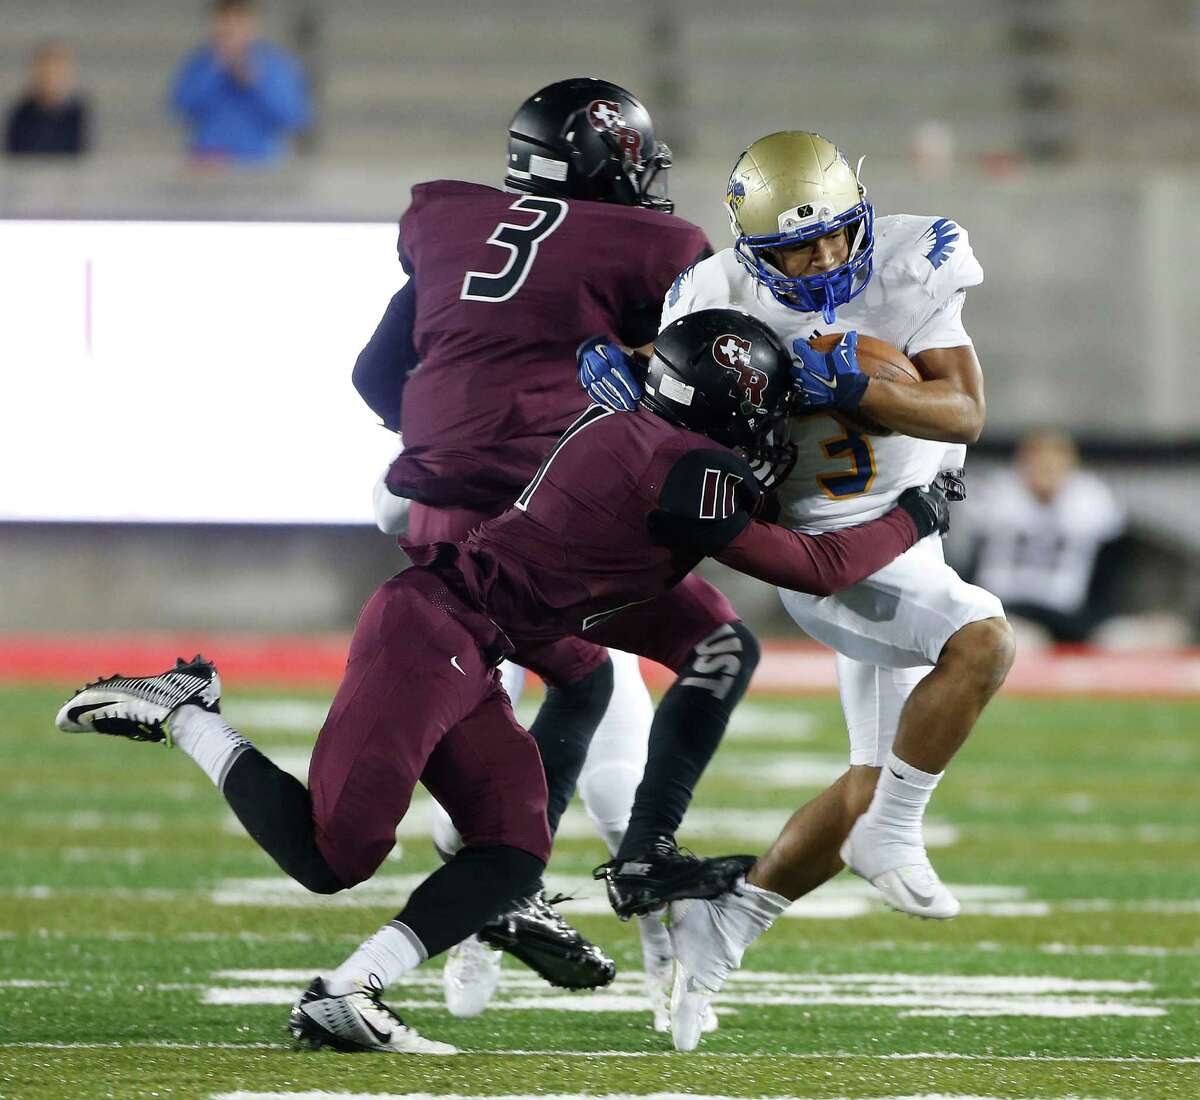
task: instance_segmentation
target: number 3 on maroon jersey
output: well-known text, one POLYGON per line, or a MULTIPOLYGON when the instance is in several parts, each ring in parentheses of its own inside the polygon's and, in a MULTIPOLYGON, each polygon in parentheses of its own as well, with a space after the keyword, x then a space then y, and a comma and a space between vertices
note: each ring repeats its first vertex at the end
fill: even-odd
POLYGON ((512 203, 508 209, 535 215, 535 220, 529 225, 500 222, 486 243, 508 249, 510 253, 503 269, 496 273, 467 271, 459 299, 488 302, 503 302, 513 297, 527 278, 537 254, 539 243, 557 229, 567 214, 568 206, 564 200, 554 198, 526 196, 512 203))

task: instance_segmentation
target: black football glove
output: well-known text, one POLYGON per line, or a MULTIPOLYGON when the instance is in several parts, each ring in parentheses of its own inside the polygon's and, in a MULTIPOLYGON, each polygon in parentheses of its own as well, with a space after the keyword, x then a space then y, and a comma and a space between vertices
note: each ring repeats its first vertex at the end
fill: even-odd
POLYGON ((940 489, 934 486, 927 488, 909 488, 902 493, 897 501, 897 506, 907 512, 912 519, 918 531, 918 538, 923 538, 931 534, 945 535, 949 531, 950 523, 950 511, 947 499, 940 489))
POLYGON ((949 502, 954 503, 961 502, 966 499, 965 471, 963 467, 941 470, 932 484, 941 491, 949 502))

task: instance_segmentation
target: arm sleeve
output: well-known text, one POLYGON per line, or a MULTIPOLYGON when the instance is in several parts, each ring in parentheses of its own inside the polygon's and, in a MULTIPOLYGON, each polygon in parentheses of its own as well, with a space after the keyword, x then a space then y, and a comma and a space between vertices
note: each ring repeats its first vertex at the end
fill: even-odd
POLYGON ((966 294, 965 290, 958 290, 946 301, 932 311, 908 341, 907 354, 912 356, 926 350, 966 346, 972 345, 972 341, 962 324, 961 315, 966 294))
POLYGON ((724 308, 729 306, 731 299, 730 287, 724 275, 719 257, 707 257, 682 270, 669 287, 663 301, 660 322, 660 330, 675 320, 703 308, 724 308))
POLYGON ((258 60, 259 68, 258 77, 250 87, 256 98, 260 110, 275 124, 288 129, 300 129, 308 124, 310 114, 306 83, 301 68, 295 60, 283 54, 270 53, 258 60))
POLYGON ((416 312, 416 295, 415 280, 410 278, 403 288, 393 296, 373 336, 358 357, 352 372, 353 385, 364 401, 390 430, 399 430, 403 388, 409 374, 418 366, 418 358, 413 341, 413 329, 416 312))
POLYGON ((736 570, 782 588, 826 596, 861 580, 884 566, 915 544, 919 534, 911 518, 902 510, 894 509, 881 518, 857 526, 815 535, 807 535, 759 521, 752 522, 722 551, 714 555, 718 561, 736 570))
POLYGON ((200 109, 219 89, 221 82, 225 78, 223 70, 211 55, 201 49, 190 54, 180 65, 173 84, 170 100, 173 110, 185 116, 190 116, 200 109))
POLYGON ((625 346, 633 348, 641 347, 653 341, 659 330, 663 297, 680 277, 679 272, 690 270, 694 265, 712 254, 711 246, 703 233, 698 230, 693 234, 688 234, 682 261, 670 260, 652 278, 648 293, 640 300, 630 305, 621 319, 618 337, 625 346))
POLYGON ((961 315, 967 289, 982 283, 984 276, 982 268, 972 249, 966 229, 950 219, 939 218, 931 222, 916 243, 918 252, 911 260, 916 275, 928 296, 928 311, 906 343, 904 350, 911 356, 930 349, 969 346, 972 342, 962 324, 961 315))

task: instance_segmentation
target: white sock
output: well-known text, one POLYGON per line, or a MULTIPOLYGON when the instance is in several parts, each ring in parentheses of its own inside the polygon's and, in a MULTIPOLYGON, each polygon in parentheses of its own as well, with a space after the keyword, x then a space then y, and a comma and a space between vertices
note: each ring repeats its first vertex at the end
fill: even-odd
POLYGON ((747 944, 768 929, 776 918, 790 906, 791 901, 783 896, 744 881, 736 887, 736 893, 742 896, 739 900, 743 903, 740 907, 748 916, 751 922, 757 929, 747 944))
POLYGON ((870 823, 891 831, 917 833, 916 842, 921 843, 921 830, 924 813, 933 792, 944 773, 931 774, 913 767, 889 751, 866 816, 870 823))
POLYGON ((637 916, 641 942, 644 970, 648 975, 669 966, 673 957, 668 932, 662 921, 661 912, 637 916))
POLYGON ((341 996, 355 991, 360 988, 377 988, 385 989, 426 960, 427 952, 414 933, 406 925, 392 920, 360 945, 325 981, 326 988, 335 996, 341 996))
POLYGON ((232 762, 243 750, 254 747, 248 740, 226 723, 220 714, 207 711, 197 705, 186 705, 179 708, 171 717, 168 723, 173 744, 192 758, 219 789, 232 762))
POLYGON ((730 893, 709 901, 687 901, 674 904, 681 909, 689 907, 682 915, 681 922, 695 922, 693 927, 708 933, 689 945, 690 938, 673 938, 679 962, 704 986, 711 991, 719 990, 731 971, 740 967, 746 949, 772 926, 774 921, 790 904, 787 898, 743 881, 730 893))

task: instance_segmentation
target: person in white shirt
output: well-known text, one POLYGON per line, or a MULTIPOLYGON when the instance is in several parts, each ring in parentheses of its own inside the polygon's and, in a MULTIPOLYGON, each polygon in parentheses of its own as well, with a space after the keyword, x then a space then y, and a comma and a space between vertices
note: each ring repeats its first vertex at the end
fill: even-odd
POLYGON ((1078 449, 1067 432, 1044 428, 1027 434, 1020 442, 1012 468, 1001 473, 988 488, 987 506, 969 511, 974 539, 974 579, 1002 599, 1010 617, 1037 624, 1056 642, 1085 642, 1108 610, 1104 594, 1115 570, 1126 519, 1110 489, 1095 475, 1080 469, 1078 449))
MULTIPOLYGON (((797 461, 778 487, 782 522, 807 533, 850 526, 884 514, 907 484, 929 484, 947 472, 959 489, 965 445, 977 440, 985 417, 982 372, 960 316, 966 293, 984 277, 962 227, 944 217, 893 215, 876 218, 855 170, 836 147, 814 132, 788 131, 762 137, 741 154, 730 176, 726 204, 737 243, 681 273, 667 295, 661 326, 700 309, 733 308, 762 319, 793 349, 797 395, 804 413, 790 421, 797 461), (869 378, 856 367, 857 333, 888 341, 912 359, 924 381, 906 386, 869 378), (845 333, 833 350, 821 355, 808 344, 815 335, 845 333)), ((677 962, 672 1025, 676 1047, 691 1050, 699 1039, 698 1016, 748 946, 789 903, 848 867, 875 885, 889 906, 919 916, 945 919, 957 915, 960 905, 934 872, 925 850, 921 824, 932 790, 1012 665, 1012 632, 997 597, 965 582, 945 563, 938 540, 927 540, 864 581, 828 598, 781 591, 785 607, 807 634, 835 649, 841 696, 850 736, 850 769, 829 790, 798 810, 735 895, 672 905, 671 931, 677 962)), ((599 339, 580 349, 581 380, 594 400, 619 408, 641 392, 637 366, 620 347, 599 339)))

